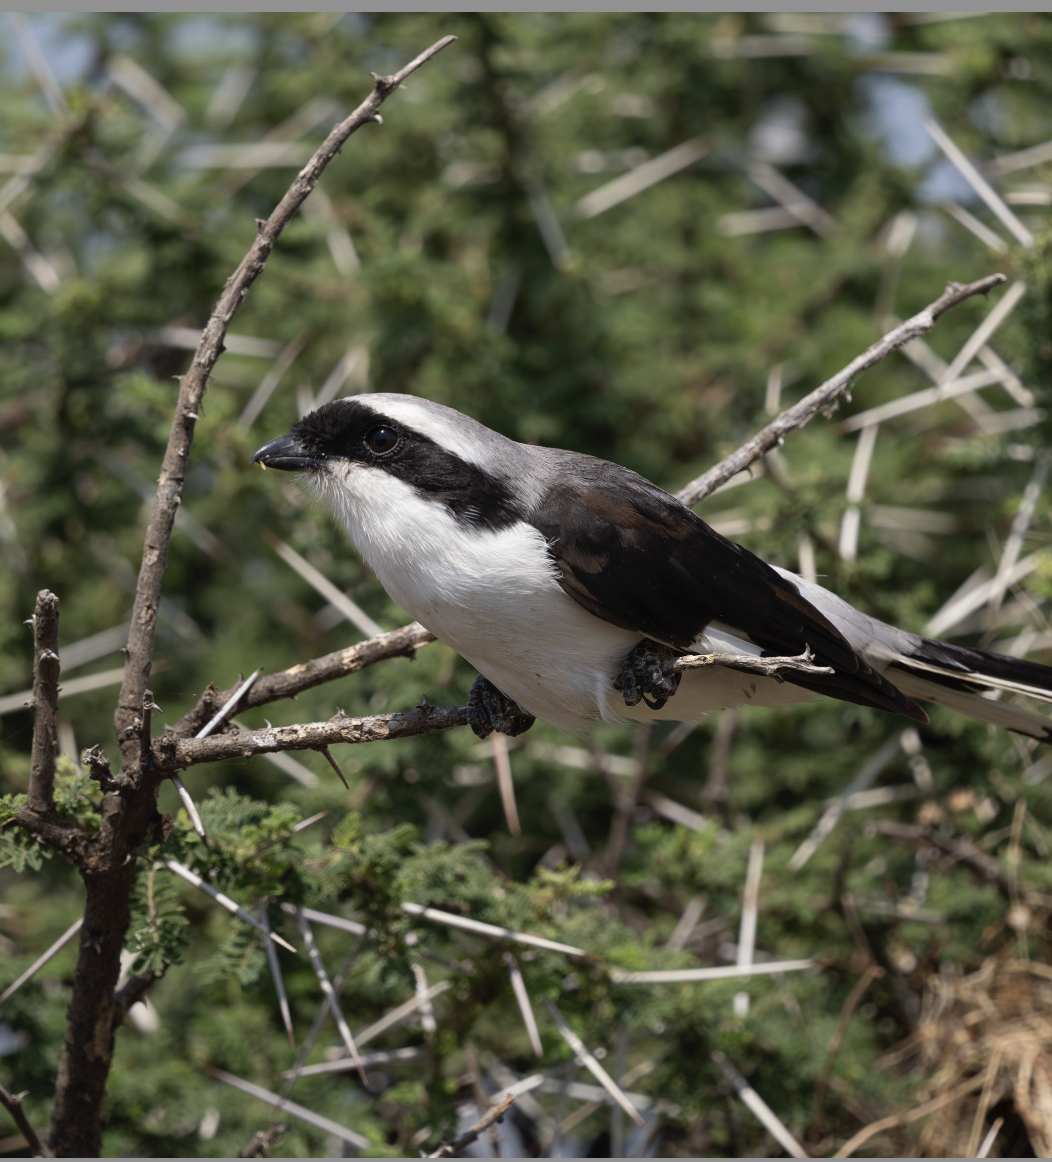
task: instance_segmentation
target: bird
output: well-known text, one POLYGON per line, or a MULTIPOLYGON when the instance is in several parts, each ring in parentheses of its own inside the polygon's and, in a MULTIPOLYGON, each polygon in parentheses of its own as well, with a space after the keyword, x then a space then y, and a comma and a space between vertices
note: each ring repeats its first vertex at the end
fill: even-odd
POLYGON ((391 598, 479 671, 469 697, 468 722, 478 736, 522 734, 538 719, 570 735, 586 736, 598 722, 702 721, 709 712, 745 705, 781 707, 825 697, 889 711, 922 724, 929 720, 918 698, 1043 741, 1052 741, 1052 720, 998 697, 1018 693, 1052 703, 1052 667, 925 638, 868 616, 818 584, 762 559, 715 531, 691 509, 632 470, 586 454, 514 441, 446 405, 404 393, 366 393, 325 403, 255 452, 251 463, 302 474, 308 489, 331 508, 391 598), (675 660, 691 653, 810 658, 812 668, 767 675, 723 664, 677 672, 675 660))

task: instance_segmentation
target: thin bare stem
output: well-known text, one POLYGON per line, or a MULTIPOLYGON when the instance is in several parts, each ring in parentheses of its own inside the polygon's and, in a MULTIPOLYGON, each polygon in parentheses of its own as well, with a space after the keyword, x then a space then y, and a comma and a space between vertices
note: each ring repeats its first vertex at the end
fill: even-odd
POLYGON ((11 1094, 4 1086, 0 1084, 0 1103, 7 1109, 19 1130, 26 1140, 34 1157, 54 1157, 54 1155, 43 1143, 21 1108, 25 1093, 11 1094))
MULTIPOLYGON (((260 678, 244 696, 241 709, 247 709, 294 696, 303 691, 357 672, 375 663, 395 657, 413 657, 417 649, 435 640, 434 635, 416 622, 399 629, 289 668, 283 671, 260 678)), ((195 734, 198 728, 217 708, 236 693, 237 686, 220 693, 209 687, 192 710, 171 729, 173 734, 182 737, 195 734)))
POLYGON ((54 783, 59 671, 58 638, 58 598, 47 589, 38 593, 32 624, 34 631, 34 668, 33 701, 35 716, 32 749, 30 781, 26 807, 35 814, 47 816, 54 812, 53 791, 54 783))
POLYGON ((433 707, 426 705, 410 711, 351 719, 341 710, 329 721, 233 732, 204 739, 182 739, 167 731, 156 740, 154 751, 159 768, 165 772, 183 769, 193 765, 288 750, 318 750, 335 743, 360 743, 410 737, 468 724, 468 706, 433 707))
POLYGON ((975 294, 984 294, 1007 280, 1004 274, 994 274, 967 285, 950 282, 943 295, 916 315, 895 328, 834 376, 784 412, 729 456, 680 490, 676 495, 686 505, 696 504, 773 449, 781 445, 788 433, 806 424, 820 412, 832 412, 848 391, 854 378, 912 339, 931 330, 936 320, 942 313, 975 294))
POLYGON ((445 1158, 456 1157, 465 1148, 477 1140, 481 1134, 493 1124, 502 1122, 504 1116, 516 1100, 515 1095, 508 1094, 499 1105, 491 1107, 474 1125, 451 1142, 442 1145, 434 1152, 427 1157, 432 1158, 445 1158))
POLYGON ((189 369, 180 379, 179 397, 160 474, 156 496, 145 538, 143 555, 131 620, 125 676, 115 716, 115 732, 123 746, 148 682, 162 581, 175 517, 179 507, 194 430, 209 377, 223 349, 223 342, 230 324, 264 266, 281 233, 319 181, 324 170, 352 134, 366 124, 380 121, 379 108, 407 77, 457 38, 449 35, 436 42, 393 76, 375 78, 372 92, 349 117, 333 128, 266 221, 259 223, 256 239, 225 287, 205 328, 189 369))

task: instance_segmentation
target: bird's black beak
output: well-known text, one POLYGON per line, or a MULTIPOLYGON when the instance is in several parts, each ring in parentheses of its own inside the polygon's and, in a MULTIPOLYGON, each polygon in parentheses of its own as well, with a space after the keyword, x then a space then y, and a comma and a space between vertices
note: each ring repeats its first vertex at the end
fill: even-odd
POLYGON ((256 452, 252 459, 251 464, 259 463, 263 468, 272 468, 289 471, 315 470, 321 467, 323 462, 319 457, 311 454, 305 449, 297 436, 290 434, 286 434, 267 443, 256 452))

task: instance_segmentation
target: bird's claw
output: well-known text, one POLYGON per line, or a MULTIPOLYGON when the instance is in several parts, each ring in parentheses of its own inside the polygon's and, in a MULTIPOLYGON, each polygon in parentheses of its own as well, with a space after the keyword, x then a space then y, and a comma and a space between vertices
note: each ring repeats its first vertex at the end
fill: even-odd
POLYGON ((510 736, 522 734, 534 724, 536 718, 526 715, 516 703, 505 695, 483 676, 479 675, 473 685, 468 699, 469 725, 478 738, 485 739, 495 731, 510 736))
POLYGON ((679 654, 671 648, 646 637, 632 649, 624 661, 620 675, 613 681, 614 688, 622 692, 626 706, 633 707, 643 700, 650 709, 660 710, 677 691, 682 675, 671 668, 679 654))

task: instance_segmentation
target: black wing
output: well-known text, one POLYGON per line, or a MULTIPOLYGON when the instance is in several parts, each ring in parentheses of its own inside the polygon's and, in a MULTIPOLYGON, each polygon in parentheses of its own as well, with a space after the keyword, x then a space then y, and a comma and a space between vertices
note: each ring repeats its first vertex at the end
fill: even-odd
POLYGON ((896 712, 925 723, 924 711, 860 658, 832 623, 798 592, 798 588, 750 552, 720 535, 677 500, 629 470, 584 456, 574 458, 562 482, 552 488, 528 518, 546 539, 561 575, 562 589, 596 617, 686 652, 709 623, 721 623, 747 636, 767 656, 793 656, 810 647, 817 664, 835 667, 834 675, 785 676, 792 684, 840 699, 896 712))

